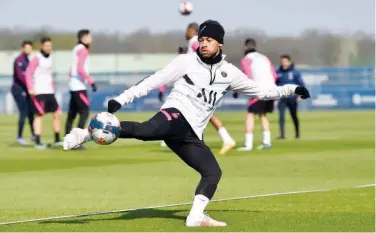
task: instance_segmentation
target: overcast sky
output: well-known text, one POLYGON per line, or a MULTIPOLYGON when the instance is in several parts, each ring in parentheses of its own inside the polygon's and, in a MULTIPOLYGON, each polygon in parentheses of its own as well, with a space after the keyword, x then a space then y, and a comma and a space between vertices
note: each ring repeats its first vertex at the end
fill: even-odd
POLYGON ((125 33, 133 31, 146 26, 154 32, 165 31, 172 29, 184 29, 189 22, 194 21, 201 22, 207 18, 218 20, 228 29, 245 27, 261 29, 271 35, 297 35, 305 28, 316 28, 327 29, 337 32, 350 32, 361 30, 372 33, 375 29, 374 13, 375 9, 374 0, 192 0, 194 11, 192 15, 185 17, 178 14, 179 0, 54 0, 0 0, 0 27, 14 27, 19 25, 29 28, 36 28, 46 25, 55 29, 74 30, 84 27, 97 31, 101 30, 114 31, 118 30, 125 33))

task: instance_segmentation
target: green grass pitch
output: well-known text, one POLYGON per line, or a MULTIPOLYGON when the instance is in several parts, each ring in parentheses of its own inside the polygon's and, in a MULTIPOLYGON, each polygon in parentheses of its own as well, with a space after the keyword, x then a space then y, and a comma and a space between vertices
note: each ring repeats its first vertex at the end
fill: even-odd
MULTIPOLYGON (((217 156, 223 171, 223 176, 214 199, 298 191, 323 190, 329 191, 270 196, 210 203, 207 209, 210 216, 228 223, 229 227, 189 229, 184 226, 184 220, 191 205, 140 210, 111 214, 60 219, 10 225, 0 225, 0 231, 80 231, 84 232, 99 231, 266 231, 298 232, 331 231, 375 232, 375 187, 354 188, 360 185, 375 184, 374 112, 334 112, 304 112, 300 114, 302 133, 302 140, 293 140, 293 129, 289 120, 286 125, 289 139, 284 141, 273 141, 273 148, 269 151, 240 152, 232 151, 227 156, 217 156)), ((159 147, 159 142, 142 142, 134 140, 119 140, 112 145, 102 146, 90 143, 87 151, 38 150, 28 147, 19 147, 14 144, 17 116, 0 116, 1 135, 0 150, 0 222, 5 222, 92 212, 109 211, 188 202, 192 200, 199 176, 168 149, 159 147)), ((243 145, 245 112, 220 112, 219 116, 239 145, 243 145)), ((205 137, 208 145, 217 153, 221 145, 220 138, 209 124, 205 137)), ((121 120, 146 120, 152 113, 130 113, 117 115, 121 120)), ((41 139, 47 142, 52 139, 51 120, 49 115, 44 126, 45 135, 41 139)), ((273 138, 278 134, 277 115, 273 114, 271 118, 273 138)), ((257 122, 255 143, 261 141, 261 131, 257 122)), ((26 125, 25 132, 29 131, 26 125)))

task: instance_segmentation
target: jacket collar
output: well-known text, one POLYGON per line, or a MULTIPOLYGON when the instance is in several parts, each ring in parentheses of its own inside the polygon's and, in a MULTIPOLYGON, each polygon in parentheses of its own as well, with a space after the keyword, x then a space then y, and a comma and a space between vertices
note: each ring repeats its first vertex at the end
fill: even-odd
POLYGON ((210 69, 211 68, 214 66, 220 66, 223 62, 225 59, 226 55, 224 53, 223 55, 221 50, 221 52, 218 56, 220 56, 220 59, 216 60, 215 59, 216 63, 212 62, 207 63, 207 61, 205 62, 199 55, 198 49, 195 54, 195 55, 197 59, 200 63, 201 64, 206 67, 210 69), (213 64, 210 64, 211 63, 213 64))
POLYGON ((279 68, 280 71, 285 71, 283 72, 291 71, 295 69, 295 67, 294 63, 292 63, 289 68, 285 69, 281 66, 279 68))

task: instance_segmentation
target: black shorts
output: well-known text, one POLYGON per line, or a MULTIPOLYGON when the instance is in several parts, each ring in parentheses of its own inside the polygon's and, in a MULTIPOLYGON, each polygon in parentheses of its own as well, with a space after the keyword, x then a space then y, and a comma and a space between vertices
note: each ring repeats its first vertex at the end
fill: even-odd
POLYGON ((265 100, 267 101, 255 99, 251 99, 248 104, 248 113, 253 113, 257 114, 266 113, 272 113, 274 109, 274 100, 265 100))
POLYGON ((40 95, 33 96, 32 99, 33 104, 35 112, 40 115, 43 115, 47 113, 54 112, 58 111, 60 109, 54 94, 38 94, 40 95))
POLYGON ((82 91, 70 91, 71 97, 69 105, 69 112, 73 113, 89 111, 90 102, 86 90, 82 90, 82 91))

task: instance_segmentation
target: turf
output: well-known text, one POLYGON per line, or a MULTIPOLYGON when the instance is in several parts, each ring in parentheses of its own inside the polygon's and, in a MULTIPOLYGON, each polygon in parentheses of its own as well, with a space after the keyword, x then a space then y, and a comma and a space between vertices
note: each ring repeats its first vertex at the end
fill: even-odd
MULTIPOLYGON (((223 171, 223 176, 215 198, 223 198, 304 190, 326 189, 330 191, 264 197, 213 203, 208 206, 208 213, 213 217, 227 222, 229 226, 222 229, 188 229, 184 227, 184 218, 188 213, 190 206, 184 206, 133 211, 122 213, 0 226, 0 231, 190 231, 369 231, 375 231, 375 200, 374 187, 362 188, 353 188, 359 185, 375 183, 374 130, 374 112, 301 112, 302 140, 273 141, 273 148, 269 151, 240 152, 232 151, 227 156, 217 156, 223 171)), ((60 150, 50 150, 40 151, 30 147, 17 147, 14 143, 16 116, 0 116, 3 140, 0 144, 0 222, 5 222, 52 216, 58 216, 80 213, 134 208, 191 201, 199 176, 167 149, 161 148, 157 142, 146 143, 133 140, 120 140, 109 146, 101 146, 94 144, 87 144, 89 150, 64 152, 60 150)), ((240 112, 230 113, 218 113, 218 115, 241 146, 243 141, 244 113, 240 112)), ((210 125, 205 135, 206 141, 216 154, 220 147, 220 139, 210 125)), ((119 119, 134 120, 144 120, 151 116, 151 113, 135 114, 119 114, 119 119)), ((53 137, 50 132, 50 117, 44 126, 47 135, 41 139, 47 141, 53 137)), ((275 137, 277 131, 277 115, 271 115, 272 131, 275 137)), ((292 139, 292 126, 288 121, 287 130, 292 139)), ((257 132, 255 142, 260 141, 261 135, 257 132)))

